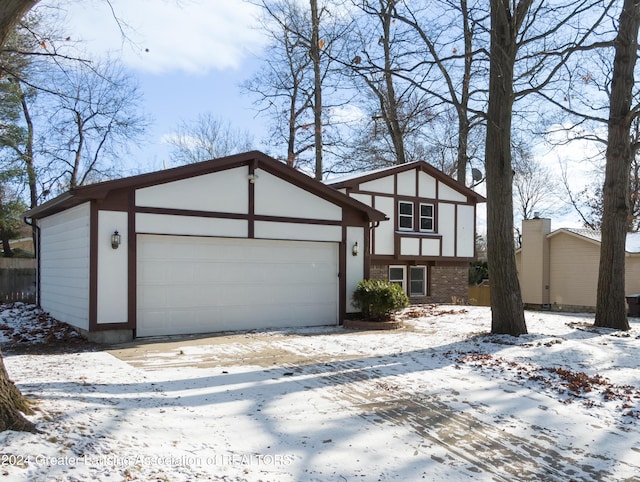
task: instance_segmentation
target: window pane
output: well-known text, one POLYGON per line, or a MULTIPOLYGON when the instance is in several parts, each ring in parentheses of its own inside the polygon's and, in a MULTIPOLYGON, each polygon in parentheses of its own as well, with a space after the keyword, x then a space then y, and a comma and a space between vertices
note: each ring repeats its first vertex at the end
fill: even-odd
POLYGON ((400 267, 390 267, 389 272, 389 281, 394 282, 403 282, 404 278, 404 269, 400 267))
POLYGON ((399 221, 399 227, 402 228, 409 228, 409 229, 413 228, 413 221, 412 217, 404 216, 400 216, 399 221))
POLYGON ((399 210, 400 214, 409 215, 413 215, 413 205, 412 203, 400 202, 399 205, 399 210))
POLYGON ((428 231, 433 230, 433 220, 429 218, 421 218, 421 230, 428 231))
POLYGON ((421 207, 421 215, 424 216, 432 217, 433 215, 433 207, 432 205, 428 205, 422 204, 421 207))
POLYGON ((423 296, 426 294, 425 285, 425 267, 411 267, 409 275, 410 277, 410 281, 409 285, 410 291, 410 295, 417 296, 423 296))

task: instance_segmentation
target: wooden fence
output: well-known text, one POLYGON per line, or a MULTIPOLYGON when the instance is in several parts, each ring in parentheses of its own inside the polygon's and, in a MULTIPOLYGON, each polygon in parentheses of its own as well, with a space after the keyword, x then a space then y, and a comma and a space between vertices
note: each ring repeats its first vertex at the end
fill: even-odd
POLYGON ((36 260, 27 258, 0 258, 0 302, 4 303, 9 302, 21 301, 27 303, 35 303, 36 299, 36 260))

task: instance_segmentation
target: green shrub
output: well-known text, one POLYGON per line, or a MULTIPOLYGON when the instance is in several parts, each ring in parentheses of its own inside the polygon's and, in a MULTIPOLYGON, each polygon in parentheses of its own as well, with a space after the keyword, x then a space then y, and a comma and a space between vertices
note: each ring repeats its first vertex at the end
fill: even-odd
POLYGON ((406 294, 398 284, 391 283, 387 281, 377 280, 364 280, 359 282, 357 288, 354 293, 352 299, 353 306, 361 310, 365 318, 381 321, 390 319, 391 315, 395 312, 409 306, 409 300, 406 294))
POLYGON ((481 261, 475 261, 470 263, 469 274, 469 285, 476 285, 489 278, 488 267, 488 263, 481 261))

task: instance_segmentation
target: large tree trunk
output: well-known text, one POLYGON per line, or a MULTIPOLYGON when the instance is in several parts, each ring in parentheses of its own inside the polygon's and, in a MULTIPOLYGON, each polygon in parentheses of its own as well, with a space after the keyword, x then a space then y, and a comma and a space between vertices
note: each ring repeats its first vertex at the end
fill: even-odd
POLYGON ((0 3, 0 48, 3 47, 8 36, 14 27, 29 10, 36 4, 38 0, 2 0, 0 3))
POLYGON ((312 21, 312 34, 310 51, 314 72, 314 104, 313 108, 314 116, 315 161, 315 179, 322 180, 323 176, 323 149, 322 126, 322 83, 320 59, 319 18, 317 0, 310 0, 312 21))
POLYGON ((630 168, 633 154, 630 136, 631 123, 633 118, 631 110, 632 93, 638 45, 638 30, 640 26, 640 0, 625 0, 620 17, 618 34, 615 43, 615 54, 611 89, 605 179, 603 191, 603 202, 602 235, 595 321, 595 326, 629 330, 625 302, 625 244, 628 225, 630 168))
POLYGON ((22 414, 33 414, 28 402, 9 378, 5 368, 1 351, 0 353, 0 432, 8 430, 20 431, 37 432, 35 425, 26 419, 22 414))
POLYGON ((519 284, 516 271, 513 220, 511 136, 512 109, 514 100, 513 85, 513 73, 517 49, 516 39, 518 30, 517 16, 525 13, 531 0, 522 0, 518 6, 518 12, 512 14, 502 0, 491 0, 491 36, 489 93, 485 155, 487 186, 487 250, 491 289, 492 333, 518 335, 527 333, 519 284))
MULTIPOLYGON (((28 414, 32 413, 27 401, 20 392, 10 380, 6 371, 1 351, 0 353, 0 432, 7 430, 25 431, 36 432, 37 430, 33 424, 23 417, 22 413, 28 414)), ((0 3, 0 48, 3 48, 6 40, 15 25, 24 15, 31 8, 37 3, 37 0, 2 0, 0 3)))

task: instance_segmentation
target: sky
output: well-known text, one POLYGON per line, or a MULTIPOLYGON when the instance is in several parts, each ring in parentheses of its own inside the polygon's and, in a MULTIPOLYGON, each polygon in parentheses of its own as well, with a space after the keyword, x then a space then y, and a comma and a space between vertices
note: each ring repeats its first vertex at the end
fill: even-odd
POLYGON ((259 65, 257 57, 262 51, 264 39, 256 26, 256 7, 242 0, 109 0, 63 0, 44 0, 39 6, 43 9, 59 4, 66 13, 64 35, 81 42, 90 55, 101 56, 109 55, 120 57, 125 66, 138 82, 144 97, 143 105, 152 122, 147 134, 148 143, 133 150, 137 160, 130 163, 130 169, 155 170, 170 165, 169 149, 163 139, 174 132, 180 122, 195 120, 199 114, 210 112, 222 120, 230 122, 234 128, 250 131, 258 145, 264 133, 250 98, 241 93, 240 84, 249 78, 259 65))
MULTIPOLYGON (((195 120, 199 114, 210 113, 236 129, 249 132, 253 136, 256 149, 263 149, 266 132, 263 120, 258 116, 251 97, 241 91, 240 84, 251 77, 260 66, 259 56, 263 54, 265 39, 258 27, 256 7, 245 0, 107 0, 42 0, 40 8, 61 4, 65 12, 64 35, 81 42, 91 55, 100 56, 110 55, 120 57, 131 74, 138 82, 144 97, 143 106, 151 121, 144 144, 133 146, 131 160, 125 164, 125 175, 171 167, 170 148, 165 139, 173 134, 180 123, 195 120)), ((550 168, 553 177, 560 177, 559 159, 569 160, 570 177, 576 192, 586 186, 592 166, 582 161, 584 152, 593 151, 593 146, 572 145, 552 149, 542 144, 536 150, 537 157, 550 168)), ((571 210, 563 214, 554 214, 553 227, 581 227, 581 222, 571 210)), ((480 225, 486 223, 482 209, 478 211, 480 225)))

